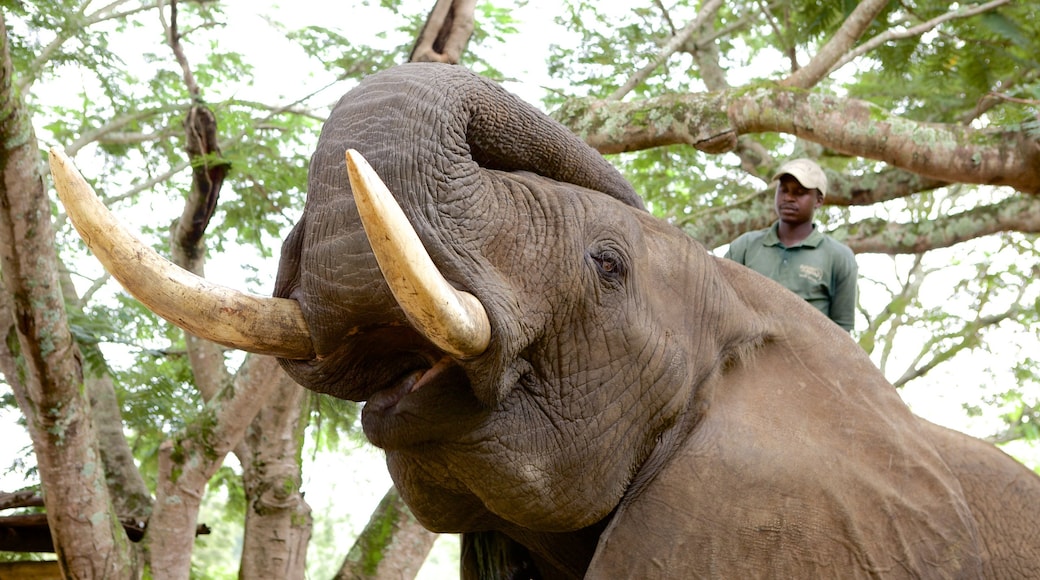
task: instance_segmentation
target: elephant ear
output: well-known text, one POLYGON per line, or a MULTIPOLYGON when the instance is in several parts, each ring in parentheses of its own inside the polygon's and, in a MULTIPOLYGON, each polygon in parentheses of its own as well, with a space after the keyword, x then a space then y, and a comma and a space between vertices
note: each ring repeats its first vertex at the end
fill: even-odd
POLYGON ((645 209, 643 201, 618 170, 590 146, 564 126, 536 108, 493 82, 455 65, 447 65, 455 69, 452 74, 470 76, 473 80, 459 82, 456 86, 465 88, 457 95, 469 109, 469 122, 465 133, 473 160, 484 168, 508 171, 529 171, 549 178, 605 193, 633 207, 645 209))

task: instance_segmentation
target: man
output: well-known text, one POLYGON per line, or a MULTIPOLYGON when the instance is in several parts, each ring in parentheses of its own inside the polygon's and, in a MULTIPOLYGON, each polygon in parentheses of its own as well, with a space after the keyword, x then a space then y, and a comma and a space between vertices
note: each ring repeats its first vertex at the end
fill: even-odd
POLYGON ((803 298, 848 332, 854 327, 858 265, 850 248, 821 232, 814 222, 814 211, 822 205, 827 189, 827 179, 820 166, 810 159, 795 159, 784 163, 773 178, 777 183, 775 197, 775 210, 779 219, 769 228, 744 234, 732 242, 726 254, 727 257, 777 281, 803 298))

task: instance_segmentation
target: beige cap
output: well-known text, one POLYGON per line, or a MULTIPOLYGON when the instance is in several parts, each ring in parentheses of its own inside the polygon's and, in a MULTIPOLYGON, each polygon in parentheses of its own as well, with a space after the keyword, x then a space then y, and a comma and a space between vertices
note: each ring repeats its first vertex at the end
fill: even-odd
POLYGON ((777 181, 782 175, 789 174, 799 181, 804 188, 809 189, 815 189, 819 190, 821 194, 826 195, 828 183, 826 176, 818 164, 810 159, 802 158, 788 161, 781 165, 772 179, 777 181))

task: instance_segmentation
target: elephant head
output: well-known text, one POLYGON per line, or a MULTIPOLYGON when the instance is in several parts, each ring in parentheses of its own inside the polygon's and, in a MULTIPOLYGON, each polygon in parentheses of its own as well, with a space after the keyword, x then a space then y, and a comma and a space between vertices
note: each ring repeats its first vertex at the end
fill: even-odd
POLYGON ((342 98, 326 123, 312 161, 304 215, 284 243, 275 296, 299 302, 313 338, 314 357, 283 361, 284 368, 303 386, 341 398, 366 402, 362 420, 367 438, 386 451, 390 469, 406 501, 424 524, 440 532, 509 528, 565 533, 594 525, 608 517, 668 433, 682 429, 680 418, 691 403, 693 386, 719 364, 715 351, 699 362, 689 341, 678 339, 682 318, 717 328, 704 342, 728 341, 716 304, 703 307, 684 302, 693 280, 676 272, 704 270, 710 258, 675 230, 650 217, 629 184, 603 158, 567 130, 491 82, 454 65, 403 65, 368 78, 342 98), (478 348, 452 348, 427 335, 417 321, 428 308, 402 306, 412 286, 398 290, 374 248, 384 238, 409 226, 447 287, 480 304, 490 335, 478 348), (396 199, 405 220, 377 229, 362 219, 364 199, 344 168, 346 150, 357 151, 396 199))
MULTIPOLYGON (((694 575, 803 577, 899 569, 911 575, 979 575, 986 553, 1039 556, 1035 543, 1008 543, 1001 528, 978 528, 973 511, 985 504, 992 521, 1036 528, 1040 521, 1027 507, 1040 500, 1040 483, 1013 460, 916 419, 849 335, 785 288, 734 263, 716 258, 678 229, 649 215, 628 183, 604 159, 561 126, 496 85, 457 66, 411 63, 372 75, 341 99, 323 128, 311 165, 305 212, 283 245, 274 298, 243 297, 167 269, 119 265, 125 257, 148 254, 128 238, 110 237, 117 228, 55 151, 52 160, 56 183, 72 219, 109 270, 152 309, 196 334, 231 346, 278 356, 287 372, 306 388, 364 404, 362 422, 367 438, 384 450, 394 482, 418 519, 433 531, 464 532, 515 565, 555 577, 665 577, 694 575), (966 496, 964 488, 981 489, 975 456, 987 461, 986 477, 1004 490, 1029 488, 1025 493, 966 496), (191 297, 163 288, 171 279, 191 297)), ((474 573, 477 559, 464 554, 463 571, 474 573)))

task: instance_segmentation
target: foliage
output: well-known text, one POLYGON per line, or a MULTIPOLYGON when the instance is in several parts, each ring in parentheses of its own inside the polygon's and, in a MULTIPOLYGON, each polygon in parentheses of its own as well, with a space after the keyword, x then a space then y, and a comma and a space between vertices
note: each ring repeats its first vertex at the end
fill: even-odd
MULTIPOLYGON (((989 97, 1034 99, 1037 88, 1037 51, 1040 47, 1034 30, 1029 30, 1038 15, 1038 8, 1030 3, 1012 3, 999 11, 987 13, 976 19, 950 21, 948 30, 882 46, 873 54, 877 64, 863 77, 863 85, 849 87, 850 95, 869 99, 891 109, 903 109, 907 115, 920 120, 939 122, 955 122, 973 118, 972 113, 989 97)), ((1008 105, 991 110, 992 123, 999 125, 1010 125, 1035 117, 1028 113, 1029 108, 1008 105)), ((935 17, 950 9, 946 2, 923 3, 910 13, 896 15, 899 19, 924 21, 935 17)))
POLYGON ((245 515, 245 500, 238 475, 230 467, 222 467, 210 482, 207 491, 205 500, 199 515, 199 521, 207 527, 208 533, 198 536, 192 562, 192 578, 211 580, 233 580, 239 576, 236 564, 242 549, 243 522, 245 515))
POLYGON ((325 69, 335 73, 342 78, 359 78, 398 63, 401 53, 406 51, 407 46, 401 45, 387 50, 377 49, 370 46, 357 46, 345 35, 336 29, 319 26, 308 26, 303 29, 287 32, 287 38, 296 42, 312 58, 322 63, 325 69))
POLYGON ((313 438, 314 442, 313 454, 340 449, 344 443, 351 444, 359 444, 365 442, 364 437, 360 430, 360 406, 356 403, 328 397, 320 397, 316 396, 310 398, 310 410, 311 424, 314 428, 313 438), (342 440, 345 435, 350 439, 346 443, 342 440))

